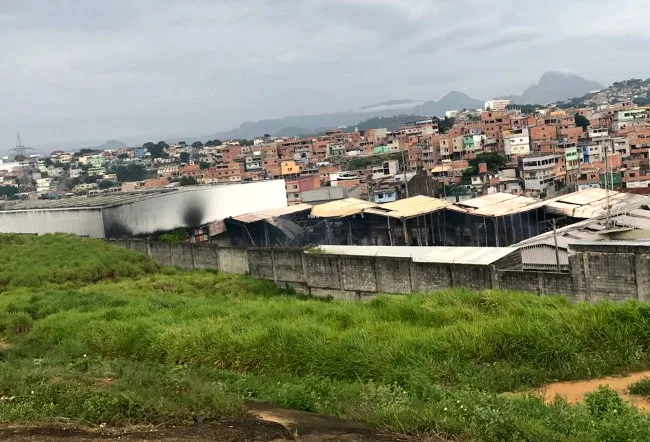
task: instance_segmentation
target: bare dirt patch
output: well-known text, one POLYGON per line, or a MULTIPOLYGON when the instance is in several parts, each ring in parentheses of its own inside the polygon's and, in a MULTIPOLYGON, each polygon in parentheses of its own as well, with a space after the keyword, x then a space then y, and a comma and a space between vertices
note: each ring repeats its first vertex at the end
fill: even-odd
POLYGON ((28 425, 0 425, 0 441, 54 441, 59 442, 102 441, 113 440, 136 441, 146 440, 155 441, 272 442, 325 442, 344 441, 367 442, 445 442, 435 437, 420 437, 400 435, 370 428, 360 423, 334 417, 274 407, 270 405, 255 403, 248 403, 249 410, 259 419, 218 420, 200 419, 193 425, 181 426, 150 426, 144 425, 118 428, 104 427, 80 427, 59 425, 50 423, 36 423, 28 425))
POLYGON ((275 407, 270 405, 258 403, 248 403, 249 409, 263 420, 278 423, 288 429, 297 440, 304 442, 336 441, 379 442, 402 442, 427 441, 433 442, 442 440, 435 438, 421 438, 385 432, 370 428, 360 423, 335 417, 275 407))
POLYGON ((593 379, 582 381, 568 381, 549 384, 537 390, 537 394, 547 403, 553 401, 556 395, 565 399, 570 403, 576 403, 582 401, 586 393, 596 391, 600 385, 605 385, 618 393, 625 400, 631 403, 639 409, 650 412, 650 402, 645 397, 629 394, 628 390, 631 385, 640 380, 650 376, 650 371, 645 371, 618 377, 606 377, 593 379))

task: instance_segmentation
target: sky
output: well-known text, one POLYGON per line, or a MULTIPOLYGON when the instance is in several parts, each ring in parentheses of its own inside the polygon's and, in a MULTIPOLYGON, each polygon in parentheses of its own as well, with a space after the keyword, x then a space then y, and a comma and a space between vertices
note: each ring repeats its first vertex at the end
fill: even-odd
POLYGON ((539 2, 462 0, 0 0, 0 153, 14 146, 17 131, 27 146, 42 146, 72 141, 208 135, 237 126, 242 122, 283 116, 352 110, 379 102, 394 99, 437 100, 451 90, 459 90, 479 99, 520 93, 548 70, 570 71, 607 85, 620 79, 649 77, 650 13, 646 0, 584 0, 539 2))

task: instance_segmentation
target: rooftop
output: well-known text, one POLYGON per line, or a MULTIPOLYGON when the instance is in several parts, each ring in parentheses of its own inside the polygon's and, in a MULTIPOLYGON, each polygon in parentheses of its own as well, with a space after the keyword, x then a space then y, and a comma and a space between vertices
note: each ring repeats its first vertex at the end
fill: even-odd
POLYGON ((288 215, 312 209, 313 206, 304 203, 300 204, 257 212, 232 217, 232 219, 243 223, 252 223, 264 220, 272 220, 277 217, 288 215))
POLYGON ((414 196, 414 197, 398 200, 390 203, 386 203, 374 208, 365 209, 363 213, 367 213, 384 216, 403 219, 404 218, 409 218, 435 212, 451 205, 449 201, 423 196, 414 196))
POLYGON ((496 193, 462 201, 456 204, 456 208, 464 209, 469 213, 474 215, 494 217, 499 216, 505 216, 537 209, 546 205, 546 201, 528 197, 506 193, 496 193))
POLYGON ((319 247, 320 253, 340 255, 372 256, 387 257, 398 257, 411 258, 415 262, 445 263, 452 264, 477 265, 489 265, 513 253, 517 252, 518 248, 508 247, 411 247, 389 246, 355 246, 323 245, 319 247))
POLYGON ((2 207, 2 211, 33 210, 74 209, 95 209, 119 206, 133 203, 157 197, 164 193, 179 191, 176 189, 165 189, 160 190, 129 192, 119 192, 104 194, 100 194, 89 196, 79 196, 48 200, 34 200, 20 201, 15 204, 7 204, 2 207))
POLYGON ((311 215, 314 217, 330 218, 331 217, 344 217, 358 214, 369 208, 378 207, 378 204, 354 198, 348 198, 336 201, 333 201, 319 205, 313 207, 311 215))
MULTIPOLYGON (((551 214, 584 219, 594 218, 605 216, 607 212, 607 193, 605 189, 593 188, 577 192, 553 199, 547 202, 547 212, 551 214)), ((626 212, 635 208, 641 208, 642 205, 650 203, 650 199, 645 196, 613 191, 609 191, 610 214, 617 215, 626 212)))

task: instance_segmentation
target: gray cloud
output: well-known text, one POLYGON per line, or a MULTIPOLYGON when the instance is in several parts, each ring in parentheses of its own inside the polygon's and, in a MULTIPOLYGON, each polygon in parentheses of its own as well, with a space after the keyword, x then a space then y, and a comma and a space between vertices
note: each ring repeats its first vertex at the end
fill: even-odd
POLYGON ((483 98, 509 93, 519 93, 545 71, 562 67, 602 82, 630 76, 650 76, 650 60, 641 56, 650 36, 650 11, 645 0, 631 0, 615 4, 606 0, 522 4, 509 0, 488 5, 480 0, 305 0, 105 0, 1 0, 0 11, 0 153, 10 148, 19 130, 28 144, 52 144, 69 140, 120 137, 210 134, 252 120, 294 114, 354 109, 370 103, 399 98, 436 99, 454 88, 483 98), (604 70, 602 59, 610 61, 604 70))

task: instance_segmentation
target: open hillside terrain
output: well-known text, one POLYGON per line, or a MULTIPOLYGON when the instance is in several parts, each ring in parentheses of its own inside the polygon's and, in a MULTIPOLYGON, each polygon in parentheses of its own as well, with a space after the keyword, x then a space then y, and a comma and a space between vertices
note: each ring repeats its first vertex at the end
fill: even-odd
POLYGON ((549 383, 622 374, 650 369, 650 305, 633 302, 572 305, 563 298, 491 291, 479 292, 457 290, 408 296, 383 296, 364 303, 307 298, 246 276, 162 268, 144 256, 96 241, 63 235, 30 236, 0 235, 0 437, 6 439, 24 431, 37 436, 47 429, 74 428, 88 438, 109 439, 118 434, 135 439, 152 438, 234 440, 327 440, 295 422, 299 417, 327 415, 344 419, 366 435, 368 440, 416 440, 547 441, 650 440, 650 416, 628 404, 613 390, 601 387, 578 402, 540 397, 535 390, 549 383), (281 414, 278 409, 291 409, 320 415, 296 414, 281 426, 255 418, 281 414), (200 433, 210 427, 214 433, 200 433))

